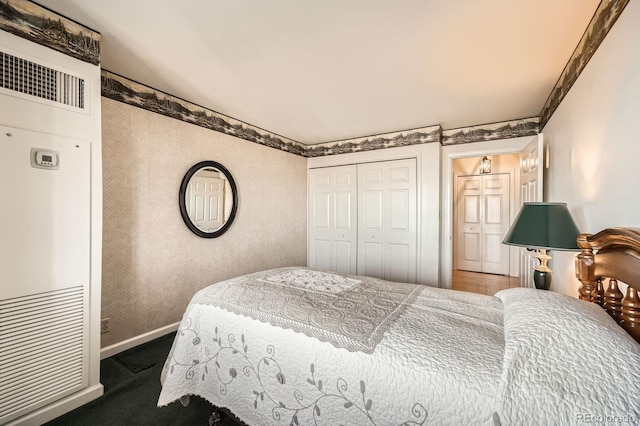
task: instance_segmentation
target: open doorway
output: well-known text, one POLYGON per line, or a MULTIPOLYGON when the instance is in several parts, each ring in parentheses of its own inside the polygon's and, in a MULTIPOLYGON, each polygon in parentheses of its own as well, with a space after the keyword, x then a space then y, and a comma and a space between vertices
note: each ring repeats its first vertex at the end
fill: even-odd
POLYGON ((453 255, 452 288, 456 290, 472 291, 491 295, 502 289, 519 286, 518 251, 502 244, 504 238, 519 209, 520 203, 519 197, 520 157, 518 153, 460 158, 454 159, 452 164, 453 174, 453 255))
MULTIPOLYGON (((510 210, 510 220, 514 219, 523 201, 542 201, 542 133, 538 135, 466 144, 445 146, 442 150, 441 227, 440 276, 440 287, 445 288, 452 288, 452 279, 454 268, 453 246, 454 242, 454 202, 455 194, 454 161, 459 159, 476 158, 475 162, 484 156, 496 156, 512 154, 519 154, 519 164, 524 164, 523 168, 519 167, 514 171, 513 184, 515 191, 513 206, 510 210), (527 178, 516 181, 515 172, 519 175, 521 169, 525 171, 537 170, 536 178, 532 181, 527 178)), ((509 248, 510 276, 530 276, 529 272, 522 274, 523 270, 529 271, 529 266, 533 264, 528 258, 529 254, 525 250, 516 248, 509 248)))

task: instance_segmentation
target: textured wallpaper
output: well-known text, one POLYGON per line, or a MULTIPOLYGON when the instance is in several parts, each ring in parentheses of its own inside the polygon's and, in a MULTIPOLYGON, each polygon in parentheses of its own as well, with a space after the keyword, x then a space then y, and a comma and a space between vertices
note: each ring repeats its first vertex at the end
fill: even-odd
POLYGON ((102 107, 104 206, 102 300, 102 318, 110 318, 110 332, 102 335, 102 348, 179 321, 192 295, 201 288, 227 278, 272 267, 306 265, 306 158, 260 145, 173 119, 103 97, 102 107), (192 165, 202 160, 213 160, 222 164, 231 172, 238 186, 239 206, 235 221, 225 234, 215 239, 202 239, 190 232, 181 218, 178 203, 178 193, 182 177, 192 165))

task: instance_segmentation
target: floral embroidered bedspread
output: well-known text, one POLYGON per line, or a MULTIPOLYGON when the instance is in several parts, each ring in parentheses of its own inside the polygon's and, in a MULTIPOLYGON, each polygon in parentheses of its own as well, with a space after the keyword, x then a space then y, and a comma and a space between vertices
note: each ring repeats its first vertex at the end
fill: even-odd
POLYGON ((494 424, 494 403, 501 375, 504 352, 502 302, 497 298, 412 285, 311 271, 304 268, 283 268, 245 276, 213 285, 197 293, 187 308, 163 372, 163 386, 158 405, 162 406, 189 395, 199 395, 218 407, 225 407, 248 425, 359 425, 494 424))

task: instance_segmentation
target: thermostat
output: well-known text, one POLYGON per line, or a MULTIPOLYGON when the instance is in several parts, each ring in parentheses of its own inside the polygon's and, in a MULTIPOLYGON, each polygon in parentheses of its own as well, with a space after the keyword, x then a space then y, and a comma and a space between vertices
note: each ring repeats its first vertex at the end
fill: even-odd
POLYGON ((49 150, 37 148, 31 148, 31 166, 35 168, 48 169, 59 169, 59 153, 56 151, 49 150))

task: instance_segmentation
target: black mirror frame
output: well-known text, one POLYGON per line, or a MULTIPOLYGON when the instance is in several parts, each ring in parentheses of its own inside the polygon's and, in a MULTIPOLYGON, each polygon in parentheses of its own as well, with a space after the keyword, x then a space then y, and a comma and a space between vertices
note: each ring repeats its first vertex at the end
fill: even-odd
POLYGON ((219 163, 214 161, 202 161, 191 167, 186 173, 182 181, 179 192, 179 205, 182 218, 188 228, 196 235, 203 238, 215 238, 220 236, 226 232, 234 221, 238 205, 238 196, 236 184, 230 172, 223 166, 219 163), (186 191, 190 180, 201 168, 210 167, 217 169, 225 175, 231 187, 233 200, 233 205, 228 219, 221 228, 213 232, 205 232, 196 227, 191 220, 188 215, 186 204, 186 191))

